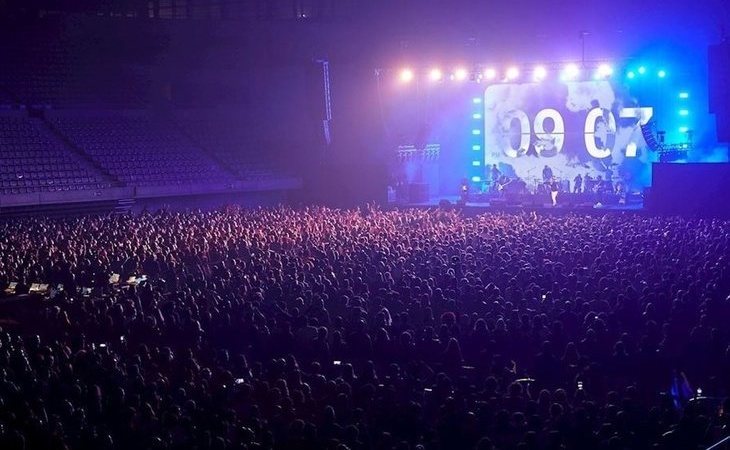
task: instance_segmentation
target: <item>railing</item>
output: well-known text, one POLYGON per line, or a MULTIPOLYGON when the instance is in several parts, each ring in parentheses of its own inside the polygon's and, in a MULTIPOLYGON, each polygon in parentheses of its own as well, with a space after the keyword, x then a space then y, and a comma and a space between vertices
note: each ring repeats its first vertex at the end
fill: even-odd
POLYGON ((123 199, 137 199, 163 197, 173 197, 193 195, 252 192, 296 190, 302 188, 302 180, 297 177, 285 177, 281 176, 267 180, 245 181, 235 181, 227 185, 200 185, 170 186, 116 187, 95 190, 52 192, 46 192, 0 195, 0 208, 8 207, 89 202, 112 201, 123 199))
POLYGON ((706 449, 707 450, 725 450, 730 449, 730 436, 726 436, 726 437, 706 449))

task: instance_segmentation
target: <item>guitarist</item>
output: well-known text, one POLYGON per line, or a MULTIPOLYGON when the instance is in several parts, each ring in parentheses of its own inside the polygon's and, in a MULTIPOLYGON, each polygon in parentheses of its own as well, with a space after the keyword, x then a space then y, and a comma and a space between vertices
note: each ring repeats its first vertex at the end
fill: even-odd
POLYGON ((511 184, 514 180, 505 176, 501 176, 497 182, 497 189, 500 194, 503 194, 506 187, 511 184))

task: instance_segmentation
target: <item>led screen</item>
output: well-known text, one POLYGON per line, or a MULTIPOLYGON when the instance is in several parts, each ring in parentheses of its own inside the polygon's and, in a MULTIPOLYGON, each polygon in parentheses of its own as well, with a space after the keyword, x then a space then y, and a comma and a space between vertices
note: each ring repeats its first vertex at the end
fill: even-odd
POLYGON ((547 164, 557 178, 570 181, 577 175, 621 181, 633 188, 638 189, 649 184, 650 164, 658 156, 647 148, 640 125, 648 123, 655 110, 650 106, 640 105, 608 80, 544 83, 496 84, 488 86, 484 92, 484 149, 487 168, 494 164, 507 176, 521 178, 529 184, 542 180, 542 170, 547 164))

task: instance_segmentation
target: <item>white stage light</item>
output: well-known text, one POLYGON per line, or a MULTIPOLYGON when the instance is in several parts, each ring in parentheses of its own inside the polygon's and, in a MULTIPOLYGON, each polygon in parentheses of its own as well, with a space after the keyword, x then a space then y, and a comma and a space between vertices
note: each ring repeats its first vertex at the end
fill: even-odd
POLYGON ((440 69, 436 68, 433 68, 429 73, 429 79, 432 81, 439 81, 442 79, 443 75, 440 69))
POLYGON ((533 80, 537 82, 543 81, 546 78, 547 74, 547 69, 543 66, 538 66, 534 69, 533 76, 533 80))
POLYGON ((494 80, 497 76, 497 72, 496 70, 492 68, 489 68, 484 71, 484 78, 486 78, 488 80, 494 80))
POLYGON ((454 72, 454 79, 457 81, 463 81, 467 79, 468 75, 468 71, 464 68, 457 68, 454 72))
POLYGON ((506 71, 506 76, 508 80, 514 80, 518 78, 519 76, 519 69, 516 67, 511 67, 506 71))
POLYGON ((613 69, 610 65, 606 64, 601 64, 597 69, 596 74, 596 78, 599 79, 604 79, 610 77, 613 73, 613 69))
POLYGON ((564 67, 563 73, 563 79, 569 81, 574 80, 578 78, 580 74, 580 67, 576 64, 569 64, 564 67))
POLYGON ((399 77, 400 81, 404 83, 408 83, 412 81, 414 78, 414 73, 412 69, 408 68, 404 69, 400 72, 399 77))

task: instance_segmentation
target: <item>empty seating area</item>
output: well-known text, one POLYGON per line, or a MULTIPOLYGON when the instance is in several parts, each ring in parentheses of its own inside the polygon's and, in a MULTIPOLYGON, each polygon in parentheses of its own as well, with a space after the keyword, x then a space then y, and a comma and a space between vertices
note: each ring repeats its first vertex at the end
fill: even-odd
MULTIPOLYGON (((120 75, 118 68, 94 67, 93 71, 85 69, 84 63, 52 48, 44 48, 29 53, 35 56, 13 63, 12 70, 0 71, 0 88, 10 92, 24 104, 31 105, 111 106, 116 105, 133 106, 142 104, 137 95, 138 87, 131 78, 120 75)), ((8 60, 13 61, 12 55, 8 60)))
POLYGON ((142 104, 140 97, 145 89, 147 74, 136 73, 144 69, 126 63, 107 51, 101 43, 84 38, 78 26, 68 26, 50 19, 27 28, 20 27, 9 30, 0 30, 0 58, 2 65, 0 72, 0 106, 3 102, 3 91, 8 92, 22 104, 32 106, 54 106, 133 107, 142 104))
POLYGON ((220 186, 233 182, 233 177, 227 174, 177 130, 163 121, 155 120, 144 114, 109 113, 111 114, 61 115, 51 117, 52 124, 75 145, 86 153, 97 163, 118 180, 130 186, 170 186, 203 185, 220 186))
POLYGON ((5 194, 23 194, 41 192, 55 192, 102 189, 112 185, 96 172, 89 164, 58 141, 40 120, 14 116, 0 117, 0 193, 5 194))
POLYGON ((16 103, 14 98, 6 91, 0 87, 0 108, 6 108, 11 106, 15 104, 16 103))
POLYGON ((17 40, 23 43, 19 45, 13 41, 0 42, 0 55, 8 70, 0 70, 0 90, 8 91, 27 105, 36 105, 60 103, 60 97, 67 96, 85 95, 89 90, 74 88, 80 86, 78 68, 85 66, 80 59, 64 44, 67 40, 60 28, 49 23, 49 29, 44 33, 35 29, 15 30, 17 40))
POLYGON ((0 74, 0 84, 7 90, 13 93, 25 103, 31 105, 58 103, 59 99, 65 95, 70 96, 83 95, 84 91, 72 89, 79 84, 68 71, 70 66, 66 64, 61 55, 45 51, 45 61, 41 60, 31 59, 14 64, 13 69, 0 74))
POLYGON ((215 157, 219 161, 234 171, 239 179, 247 181, 258 181, 271 179, 281 175, 281 170, 272 163, 272 156, 270 151, 258 144, 253 143, 249 135, 250 131, 247 127, 242 126, 241 121, 233 114, 198 113, 193 115, 180 114, 177 119, 181 127, 190 138, 215 157))

